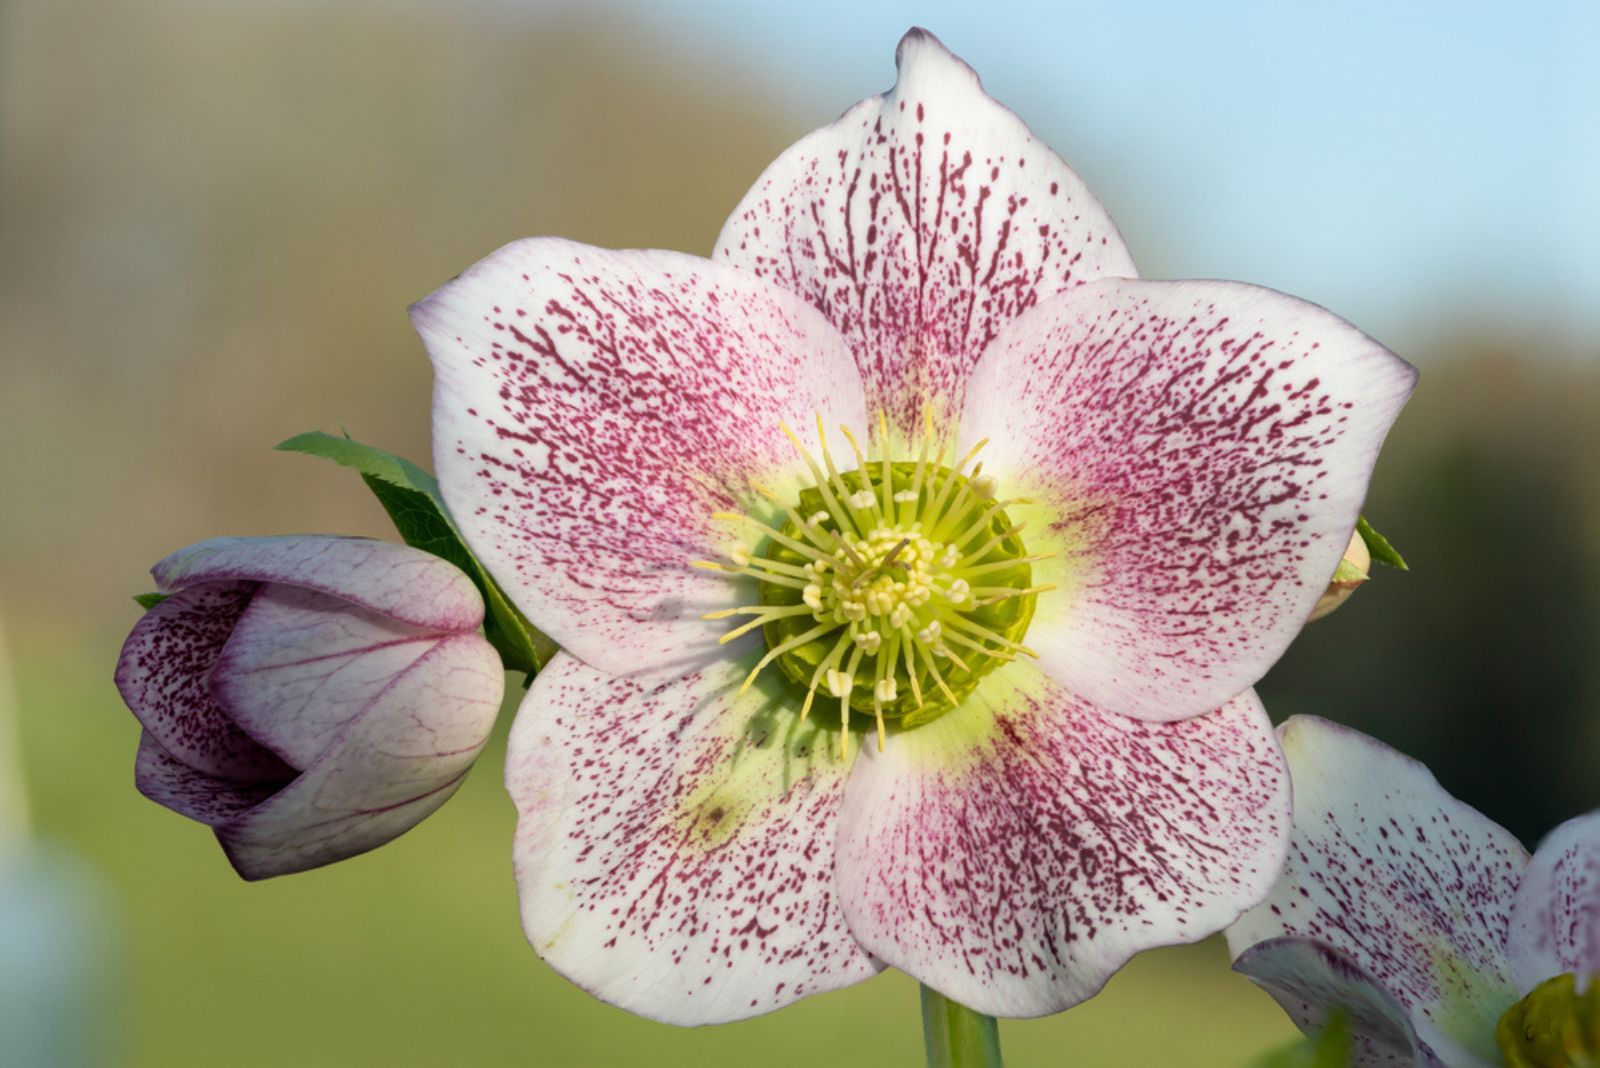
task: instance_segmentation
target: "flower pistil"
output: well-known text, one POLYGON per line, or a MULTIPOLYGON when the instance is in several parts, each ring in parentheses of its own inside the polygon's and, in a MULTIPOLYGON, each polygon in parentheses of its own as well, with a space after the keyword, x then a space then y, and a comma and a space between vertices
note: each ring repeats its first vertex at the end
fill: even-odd
POLYGON ((1053 587, 1032 584, 1032 565, 1050 554, 1029 554, 1005 508, 1025 501, 998 499, 996 480, 973 463, 985 443, 981 441, 952 467, 944 466, 945 448, 935 451, 932 415, 927 413, 914 459, 894 459, 886 417, 880 412, 877 456, 869 460, 848 427, 840 427, 856 459, 856 468, 841 472, 830 452, 820 417, 817 425, 821 464, 786 426, 782 426, 812 476, 792 502, 762 493, 784 518, 771 524, 738 513, 717 513, 717 518, 743 522, 763 536, 757 551, 740 542, 729 551, 729 563, 698 561, 696 566, 758 579, 758 603, 706 614, 706 619, 749 617, 722 637, 726 642, 760 627, 769 647, 745 680, 745 689, 774 661, 791 683, 804 689, 801 717, 807 716, 820 688, 840 702, 841 749, 847 746, 851 709, 873 716, 882 750, 890 721, 905 729, 927 723, 955 707, 991 668, 1020 654, 1036 655, 1022 643, 1038 595, 1053 587))

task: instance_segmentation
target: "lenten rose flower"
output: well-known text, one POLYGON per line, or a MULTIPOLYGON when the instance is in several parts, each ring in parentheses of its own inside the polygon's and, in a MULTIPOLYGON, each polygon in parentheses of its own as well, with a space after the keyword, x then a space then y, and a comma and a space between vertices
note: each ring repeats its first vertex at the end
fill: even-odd
POLYGON ((1569 821, 1548 835, 1532 858, 1510 833, 1444 791, 1425 766, 1356 731, 1314 717, 1296 716, 1279 729, 1294 781, 1294 835, 1285 872, 1273 892, 1226 933, 1238 969, 1267 990, 1302 1028, 1314 1031, 1337 1008, 1349 1018, 1358 1065, 1442 1065, 1448 1068, 1565 1068, 1594 1063, 1568 1054, 1600 1054, 1600 927, 1600 811, 1569 821))
POLYGON ((358 538, 294 536, 212 539, 180 550, 156 564, 152 573, 165 597, 140 619, 124 644, 115 679, 123 698, 143 726, 136 764, 136 785, 146 797, 212 828, 240 875, 257 880, 328 864, 380 846, 422 821, 453 794, 483 746, 500 705, 505 680, 500 658, 477 630, 483 619, 482 599, 470 579, 450 563, 420 550, 358 538))
POLYGON ((979 1012, 1017 1017, 1057 1011, 1090 996, 1137 950, 1214 933, 1271 886, 1287 836, 1288 790, 1281 754, 1251 686, 1303 624, 1345 549, 1380 442, 1414 383, 1410 367, 1323 309, 1246 284, 1139 282, 1114 226, 1077 177, 930 35, 915 30, 900 43, 898 84, 783 153, 733 214, 711 261, 665 251, 609 251, 549 238, 514 242, 413 307, 435 370, 435 459, 444 495, 470 546, 527 616, 565 649, 532 684, 513 731, 506 780, 520 810, 515 857, 526 934, 545 960, 598 996, 648 1017, 690 1025, 751 1016, 894 966, 979 1012))

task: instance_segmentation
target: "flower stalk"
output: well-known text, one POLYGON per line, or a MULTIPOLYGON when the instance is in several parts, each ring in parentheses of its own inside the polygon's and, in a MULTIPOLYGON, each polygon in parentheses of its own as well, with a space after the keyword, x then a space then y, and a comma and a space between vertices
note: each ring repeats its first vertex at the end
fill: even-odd
POLYGON ((923 984, 920 989, 925 1049, 928 1068, 977 1068, 1002 1065, 997 1022, 994 1017, 981 1014, 947 998, 923 984))

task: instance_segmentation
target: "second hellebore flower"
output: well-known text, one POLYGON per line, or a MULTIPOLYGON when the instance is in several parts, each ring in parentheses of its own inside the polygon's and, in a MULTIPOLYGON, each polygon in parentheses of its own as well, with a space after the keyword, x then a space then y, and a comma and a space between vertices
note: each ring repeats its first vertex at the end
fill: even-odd
POLYGON ((327 864, 380 846, 423 820, 455 792, 486 740, 501 703, 505 675, 498 655, 477 630, 483 619, 483 602, 471 580, 454 565, 417 549, 358 538, 292 536, 212 539, 177 551, 152 569, 160 591, 170 595, 145 613, 125 643, 116 674, 117 688, 144 728, 136 761, 136 784, 146 797, 210 826, 240 875, 256 880, 327 864))
POLYGON ((1425 766, 1356 731, 1313 717, 1295 716, 1279 728, 1295 782, 1294 837, 1286 870, 1272 894, 1227 932, 1238 969, 1267 990, 1302 1028, 1317 1029, 1335 1008, 1349 1017, 1357 1066, 1415 1065, 1451 1068, 1573 1068, 1600 1063, 1600 811, 1567 822, 1551 833, 1531 858, 1513 835, 1444 791, 1425 766))
POLYGON ((662 251, 614 252, 547 238, 510 244, 416 306, 412 316, 436 366, 435 457, 444 494, 470 545, 529 618, 565 649, 532 684, 513 731, 507 777, 520 813, 515 855, 525 929, 540 955, 601 998, 679 1024, 734 1020, 869 977, 888 963, 982 1013, 1023 1017, 1060 1010, 1090 996, 1137 950, 1212 934, 1268 890, 1283 856, 1289 793, 1280 751, 1250 687, 1302 626, 1345 550, 1380 442, 1414 383, 1410 367, 1323 309, 1266 290, 1225 282, 1140 282, 1111 221, 1076 176, 930 35, 914 30, 899 46, 900 83, 793 146, 769 168, 730 219, 710 261, 662 251))

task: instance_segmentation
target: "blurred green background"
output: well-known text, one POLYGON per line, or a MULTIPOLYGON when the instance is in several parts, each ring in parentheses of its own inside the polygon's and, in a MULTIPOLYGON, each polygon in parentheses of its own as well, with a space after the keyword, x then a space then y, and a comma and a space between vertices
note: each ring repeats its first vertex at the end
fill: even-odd
MULTIPOLYGON (((237 881, 204 830, 138 798, 130 780, 136 729, 109 680, 149 564, 177 546, 215 534, 313 530, 388 535, 382 515, 349 473, 269 447, 301 429, 338 429, 426 462, 430 373, 403 309, 453 273, 512 237, 550 232, 601 245, 709 251, 724 216, 771 157, 852 101, 891 83, 891 46, 915 9, 871 39, 871 66, 816 65, 799 93, 771 37, 742 52, 672 8, 474 5, 25 0, 0 5, 0 375, 0 597, 20 694, 23 751, 36 833, 79 855, 104 891, 111 1008, 74 1026, 104 1029, 112 1062, 139 1065, 918 1064, 916 987, 894 975, 748 1023, 687 1032, 646 1023, 587 998, 540 964, 520 936, 508 858, 513 812, 498 783, 499 740, 452 803, 399 843, 335 868, 252 886, 237 881)), ((1484 256, 1479 300, 1454 289, 1415 306, 1374 308, 1381 337, 1425 370, 1420 391, 1393 434, 1374 485, 1368 513, 1413 561, 1412 574, 1383 573, 1344 610, 1306 634, 1261 689, 1275 715, 1314 711, 1365 728, 1431 764, 1445 785, 1532 842, 1558 820, 1600 804, 1600 477, 1600 353, 1593 332, 1493 298, 1497 273, 1526 274, 1509 256, 1484 256)), ((1294 1034, 1270 1000, 1227 971, 1224 948, 1212 944, 1145 955, 1080 1010, 1002 1030, 1013 1065, 1238 1065, 1294 1034)), ((1009 70, 987 38, 973 36, 984 55, 968 56, 1101 193, 1151 276, 1230 273, 1139 220, 1199 211, 1232 175, 1150 167, 1138 182, 1120 182, 1137 147, 1074 125, 1090 113, 1113 126, 1151 105, 1139 96, 1061 99, 1009 70)), ((1319 297, 1315 258, 1267 281, 1319 297)), ((1338 200, 1318 205, 1324 226, 1340 227, 1338 200)), ((1338 270, 1338 292, 1361 292, 1363 279, 1338 270)), ((1285 132, 1268 124, 1254 134, 1269 146, 1285 132)))

